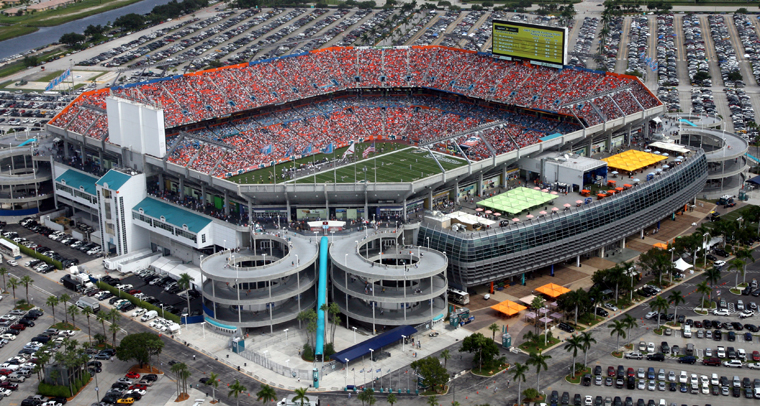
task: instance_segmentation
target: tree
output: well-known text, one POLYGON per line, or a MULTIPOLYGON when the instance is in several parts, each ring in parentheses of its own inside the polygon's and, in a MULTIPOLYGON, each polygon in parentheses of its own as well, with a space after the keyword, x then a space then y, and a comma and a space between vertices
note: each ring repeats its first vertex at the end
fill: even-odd
POLYGON ((8 270, 4 267, 0 267, 0 276, 2 276, 3 280, 3 284, 4 288, 2 289, 5 291, 7 291, 6 275, 7 275, 9 274, 8 270))
POLYGON ((575 377, 575 360, 577 356, 579 350, 581 350, 585 347, 583 347, 582 337, 574 335, 567 339, 564 348, 567 352, 572 352, 572 376, 575 377))
POLYGON ((51 296, 53 295, 49 296, 48 297, 46 301, 46 305, 50 306, 52 310, 53 316, 54 321, 55 319, 55 307, 59 304, 59 300, 57 296, 51 296))
POLYGON ((112 344, 114 347, 117 346, 116 337, 116 335, 120 329, 120 327, 117 323, 113 322, 112 322, 108 329, 112 334, 112 344))
POLYGON ((340 309, 336 302, 330 302, 328 311, 332 317, 331 319, 332 323, 331 330, 331 338, 330 342, 334 344, 334 339, 337 328, 341 323, 341 319, 339 315, 340 313, 340 309))
POLYGON ((71 316, 72 318, 72 326, 76 325, 75 324, 75 319, 76 315, 80 314, 79 308, 74 303, 67 308, 67 314, 71 316))
POLYGON ((294 392, 295 396, 293 398, 293 404, 300 400, 300 405, 303 406, 305 402, 309 402, 309 399, 307 395, 306 395, 308 388, 296 388, 294 392))
POLYGON ((307 332, 310 334, 307 334, 307 345, 311 345, 311 337, 313 337, 316 332, 317 326, 317 312, 313 309, 309 309, 303 311, 298 314, 297 319, 299 322, 306 321, 307 323, 307 332))
POLYGON ((679 290, 675 290, 670 293, 670 294, 668 298, 669 302, 672 303, 673 306, 675 310, 674 315, 674 317, 677 321, 677 309, 679 305, 685 303, 686 301, 681 291, 679 290))
POLYGON ((737 251, 736 256, 737 258, 742 260, 745 264, 742 271, 743 283, 746 283, 746 268, 748 264, 752 264, 756 261, 753 255, 752 250, 748 249, 742 249, 737 251))
POLYGON ((105 323, 109 318, 108 313, 103 311, 99 312, 98 312, 96 316, 96 320, 97 322, 101 322, 103 330, 103 336, 107 338, 105 323))
POLYGON ((8 286, 10 286, 12 291, 12 294, 15 301, 16 298, 15 293, 15 289, 20 286, 20 281, 16 278, 12 276, 12 277, 9 278, 8 282, 8 286))
POLYGON ((494 359, 499 353, 499 348, 493 340, 489 340, 480 333, 474 333, 464 339, 459 350, 461 352, 468 352, 477 354, 473 359, 473 363, 478 364, 480 368, 492 368, 499 360, 494 359))
POLYGON ((667 251, 659 248, 654 248, 645 252, 640 255, 638 265, 645 272, 650 272, 658 279, 660 286, 662 281, 662 275, 670 272, 673 267, 670 257, 667 251))
POLYGON ((72 32, 64 34, 60 37, 59 42, 68 46, 71 48, 78 48, 82 42, 84 42, 86 39, 85 35, 80 34, 72 32))
POLYGON ((386 398, 387 402, 391 404, 391 406, 397 402, 398 401, 395 394, 391 392, 386 398))
POLYGON ((59 295, 59 302, 63 307, 64 314, 66 323, 68 324, 68 316, 67 309, 68 303, 71 298, 67 293, 66 293, 59 295))
MULTIPOLYGON (((192 285, 192 281, 194 281, 193 277, 186 273, 182 273, 176 284, 183 290, 187 290, 191 289, 192 285)), ((187 307, 189 313, 190 310, 190 295, 186 293, 187 303, 187 307)), ((185 321, 187 325, 187 315, 185 321)))
POLYGON ((258 400, 265 404, 269 402, 273 402, 277 400, 277 396, 274 388, 264 383, 261 388, 256 394, 258 400))
POLYGON ((662 296, 658 295, 654 300, 649 303, 650 307, 654 311, 658 312, 657 318, 658 326, 658 330, 660 327, 660 322, 661 320, 660 313, 668 309, 669 305, 668 301, 664 298, 662 296))
POLYGON ((155 355, 159 355, 164 347, 164 343, 158 335, 153 333, 145 332, 143 333, 129 334, 123 338, 118 347, 116 356, 119 360, 126 361, 133 361, 139 364, 140 368, 147 364, 149 367, 151 357, 155 355))
POLYGON ((215 398, 215 391, 218 387, 219 383, 218 374, 212 372, 210 373, 209 374, 208 378, 205 382, 205 385, 210 386, 211 386, 212 390, 212 402, 215 398))
POLYGON ((610 336, 617 334, 617 337, 616 348, 619 348, 619 340, 621 336, 626 337, 626 329, 625 331, 626 326, 624 322, 619 320, 613 320, 613 324, 611 328, 610 336))
MULTIPOLYGON (((545 300, 543 297, 539 296, 535 296, 532 301, 531 304, 530 308, 537 311, 545 306, 545 300)), ((538 332, 538 326, 539 322, 534 324, 535 328, 535 331, 538 332)))
POLYGON ((376 399, 374 396, 374 390, 371 388, 365 388, 360 394, 359 392, 358 398, 362 403, 362 405, 373 405, 376 403, 376 399))
POLYGON ((437 406, 438 404, 437 396, 433 395, 428 397, 427 402, 428 406, 437 406))
POLYGON ((739 287, 738 286, 738 278, 740 272, 744 277, 745 266, 746 268, 746 263, 742 260, 738 258, 734 258, 728 262, 728 270, 735 270, 736 272, 736 277, 735 286, 739 287))
POLYGON ((447 361, 451 358, 450 351, 447 349, 446 349, 442 351, 440 355, 440 358, 444 360, 444 368, 448 367, 447 366, 447 361))
POLYGON ((526 373, 529 369, 528 365, 521 364, 516 362, 511 369, 507 371, 512 377, 514 381, 516 381, 518 385, 518 406, 521 405, 520 397, 521 395, 521 383, 526 381, 526 373))
POLYGON ((540 353, 531 352, 527 361, 526 362, 527 365, 535 366, 536 370, 537 378, 537 385, 536 389, 540 392, 540 374, 541 370, 548 370, 548 366, 546 361, 552 357, 548 355, 544 355, 540 353))
POLYGON ((92 342, 91 341, 90 321, 89 323, 90 318, 94 313, 91 307, 87 306, 82 309, 81 312, 86 318, 87 319, 88 337, 88 342, 92 342))
POLYGON ((703 281, 696 285, 696 292, 700 294, 701 296, 701 308, 704 308, 704 299, 705 295, 710 295, 712 291, 712 288, 708 285, 707 280, 703 280, 703 281))
MULTIPOLYGON (((240 383, 239 380, 236 379, 234 383, 230 385, 229 384, 229 388, 228 397, 234 397, 236 400, 236 404, 239 406, 239 401, 238 396, 244 392, 248 389, 240 383)), ((300 389, 296 389, 297 394, 300 389)))
POLYGON ((170 369, 172 373, 173 373, 177 376, 176 385, 177 392, 178 396, 182 394, 183 390, 182 384, 182 380, 180 376, 183 368, 181 363, 176 363, 172 365, 170 369))
POLYGON ((627 330, 627 337, 631 338, 630 331, 633 327, 634 328, 638 327, 638 324, 636 318, 632 317, 630 314, 626 313, 625 317, 623 319, 623 323, 624 323, 627 330))
POLYGON ((418 371, 419 376, 421 376, 423 380, 423 384, 425 388, 430 388, 434 390, 439 387, 443 388, 448 381, 449 376, 447 370, 442 366, 438 360, 432 357, 427 357, 413 362, 412 362, 411 367, 418 371))
POLYGON ((523 336, 523 340, 530 345, 536 347, 540 344, 540 336, 532 331, 527 331, 523 336))
POLYGON ((492 330, 492 340, 496 341, 495 340, 495 334, 500 330, 499 326, 495 323, 492 323, 488 328, 491 332, 492 330))
POLYGON ((113 21, 113 27, 121 27, 127 30, 135 30, 141 27, 145 24, 145 17, 139 14, 134 13, 130 13, 122 16, 113 21))
POLYGON ((581 340, 583 344, 584 360, 584 368, 587 364, 587 353, 593 344, 597 343, 597 341, 592 337, 592 333, 587 331, 585 331, 581 333, 581 340))

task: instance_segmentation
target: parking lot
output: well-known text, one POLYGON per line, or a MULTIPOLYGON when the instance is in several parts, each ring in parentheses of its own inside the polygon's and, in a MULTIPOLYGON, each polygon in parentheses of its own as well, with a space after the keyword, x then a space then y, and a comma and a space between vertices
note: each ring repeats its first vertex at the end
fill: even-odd
POLYGON ((80 264, 81 264, 91 261, 98 256, 90 256, 78 250, 53 240, 44 235, 38 234, 23 227, 17 224, 9 224, 2 229, 5 231, 10 231, 18 233, 19 237, 25 238, 43 247, 47 247, 59 254, 65 258, 78 260, 80 264))

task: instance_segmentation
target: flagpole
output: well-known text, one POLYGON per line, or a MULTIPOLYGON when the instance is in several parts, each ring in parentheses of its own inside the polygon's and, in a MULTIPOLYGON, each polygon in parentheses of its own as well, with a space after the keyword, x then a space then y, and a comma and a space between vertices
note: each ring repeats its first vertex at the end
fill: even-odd
POLYGON ((334 183, 337 184, 337 169, 336 154, 336 150, 333 146, 333 160, 334 178, 334 183))

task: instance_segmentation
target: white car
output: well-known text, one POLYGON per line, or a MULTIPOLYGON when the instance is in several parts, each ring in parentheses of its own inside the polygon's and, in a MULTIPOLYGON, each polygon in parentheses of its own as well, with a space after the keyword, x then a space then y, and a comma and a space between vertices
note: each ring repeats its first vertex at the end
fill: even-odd
POLYGON ((132 317, 137 317, 142 315, 146 310, 147 309, 142 308, 138 308, 132 313, 132 317))
POLYGON ((8 389, 0 389, 0 395, 3 397, 7 397, 11 396, 12 392, 12 390, 8 389))
POLYGON ((710 393, 710 391, 709 384, 705 383, 704 382, 701 386, 701 390, 702 394, 706 394, 706 395, 710 393))
POLYGON ((0 335, 0 339, 10 340, 11 341, 15 340, 17 336, 13 334, 8 333, 0 335))
POLYGON ((593 400, 592 396, 588 395, 586 395, 584 401, 584 406, 592 406, 593 404, 593 400))
POLYGON ((128 394, 134 393, 138 393, 139 395, 143 396, 146 394, 146 390, 138 389, 133 389, 129 391, 128 390, 128 394))
POLYGON ((744 318, 748 318, 754 316, 755 312, 751 310, 743 310, 738 316, 743 319, 744 318))
POLYGON ((694 385, 692 384, 698 383, 698 375, 692 373, 690 376, 690 384, 694 385))
MULTIPOLYGON (((704 354, 705 352, 705 357, 709 357, 708 358, 713 356, 713 352, 711 348, 706 348, 704 354)), ((713 384, 716 385, 718 384, 713 384)))
POLYGON ((608 303, 604 305, 604 307, 610 310, 614 311, 618 311, 618 308, 616 306, 611 303, 608 303))
POLYGON ((747 363, 746 366, 750 369, 760 369, 760 363, 747 363))
POLYGON ((60 330, 58 333, 59 336, 70 337, 74 335, 75 333, 75 331, 71 330, 60 330))
POLYGON ((681 371, 679 377, 679 383, 687 383, 688 379, 688 375, 686 371, 681 371))
POLYGON ((720 385, 719 384, 719 378, 717 373, 712 373, 710 379, 710 384, 714 386, 720 385))
POLYGON ((717 357, 720 358, 726 358, 726 356, 725 347, 721 346, 718 346, 717 349, 717 357))
POLYGON ((720 316, 729 316, 730 314, 730 312, 726 309, 715 309, 717 310, 713 310, 713 315, 720 316))
POLYGON ((668 374, 668 381, 671 382, 676 382, 676 378, 677 379, 674 371, 669 371, 668 374))
POLYGON ((723 364, 725 367, 738 368, 742 368, 743 364, 740 360, 738 360, 734 359, 734 360, 725 361, 723 364))
POLYGON ((706 375, 701 375, 700 378, 700 382, 703 384, 709 384, 710 380, 708 376, 706 375))
POLYGON ((655 344, 653 342, 649 342, 647 345, 647 351, 650 353, 654 353, 656 350, 655 344))
POLYGON ((16 261, 14 260, 7 260, 7 264, 11 266, 15 266, 14 267, 18 265, 16 261))
POLYGON ((713 263, 714 266, 719 268, 725 265, 726 263, 726 261, 722 260, 718 260, 713 263))
POLYGON ((625 358, 628 359, 635 359, 639 360, 643 359, 643 355, 641 353, 637 352, 629 352, 625 354, 625 358))
POLYGON ((647 319, 652 319, 656 317, 657 317, 658 313, 659 312, 651 311, 647 313, 645 317, 647 319))

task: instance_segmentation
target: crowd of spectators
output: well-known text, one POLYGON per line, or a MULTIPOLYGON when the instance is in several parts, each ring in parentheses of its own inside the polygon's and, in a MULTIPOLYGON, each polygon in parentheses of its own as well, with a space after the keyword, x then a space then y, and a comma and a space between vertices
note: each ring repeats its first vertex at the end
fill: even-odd
MULTIPOLYGON (((67 109, 52 120, 50 124, 99 139, 107 138, 107 119, 82 105, 87 104, 105 108, 105 97, 109 94, 163 108, 167 129, 265 106, 271 106, 352 88, 407 87, 432 88, 508 104, 575 115, 591 125, 656 106, 660 103, 640 82, 631 78, 572 69, 555 69, 500 60, 472 52, 443 47, 426 46, 388 49, 331 48, 295 56, 211 70, 125 88, 121 87, 80 96, 67 109), (622 86, 630 89, 608 96, 572 103, 597 93, 616 89, 622 86)), ((269 165, 271 161, 316 152, 332 143, 335 149, 357 139, 409 139, 413 141, 435 140, 502 117, 492 111, 442 99, 438 104, 422 103, 412 97, 376 100, 365 98, 339 98, 315 107, 293 107, 223 126, 196 131, 193 139, 174 138, 169 160, 175 163, 212 171, 220 177, 244 167, 251 168, 269 165), (207 143, 203 139, 223 142, 227 148, 207 143)), ((506 151, 536 142, 546 133, 572 129, 550 124, 544 129, 527 117, 512 117, 508 128, 494 129, 485 135, 496 151, 506 151)), ((471 148, 472 155, 481 159, 490 153, 486 147, 471 148)))

